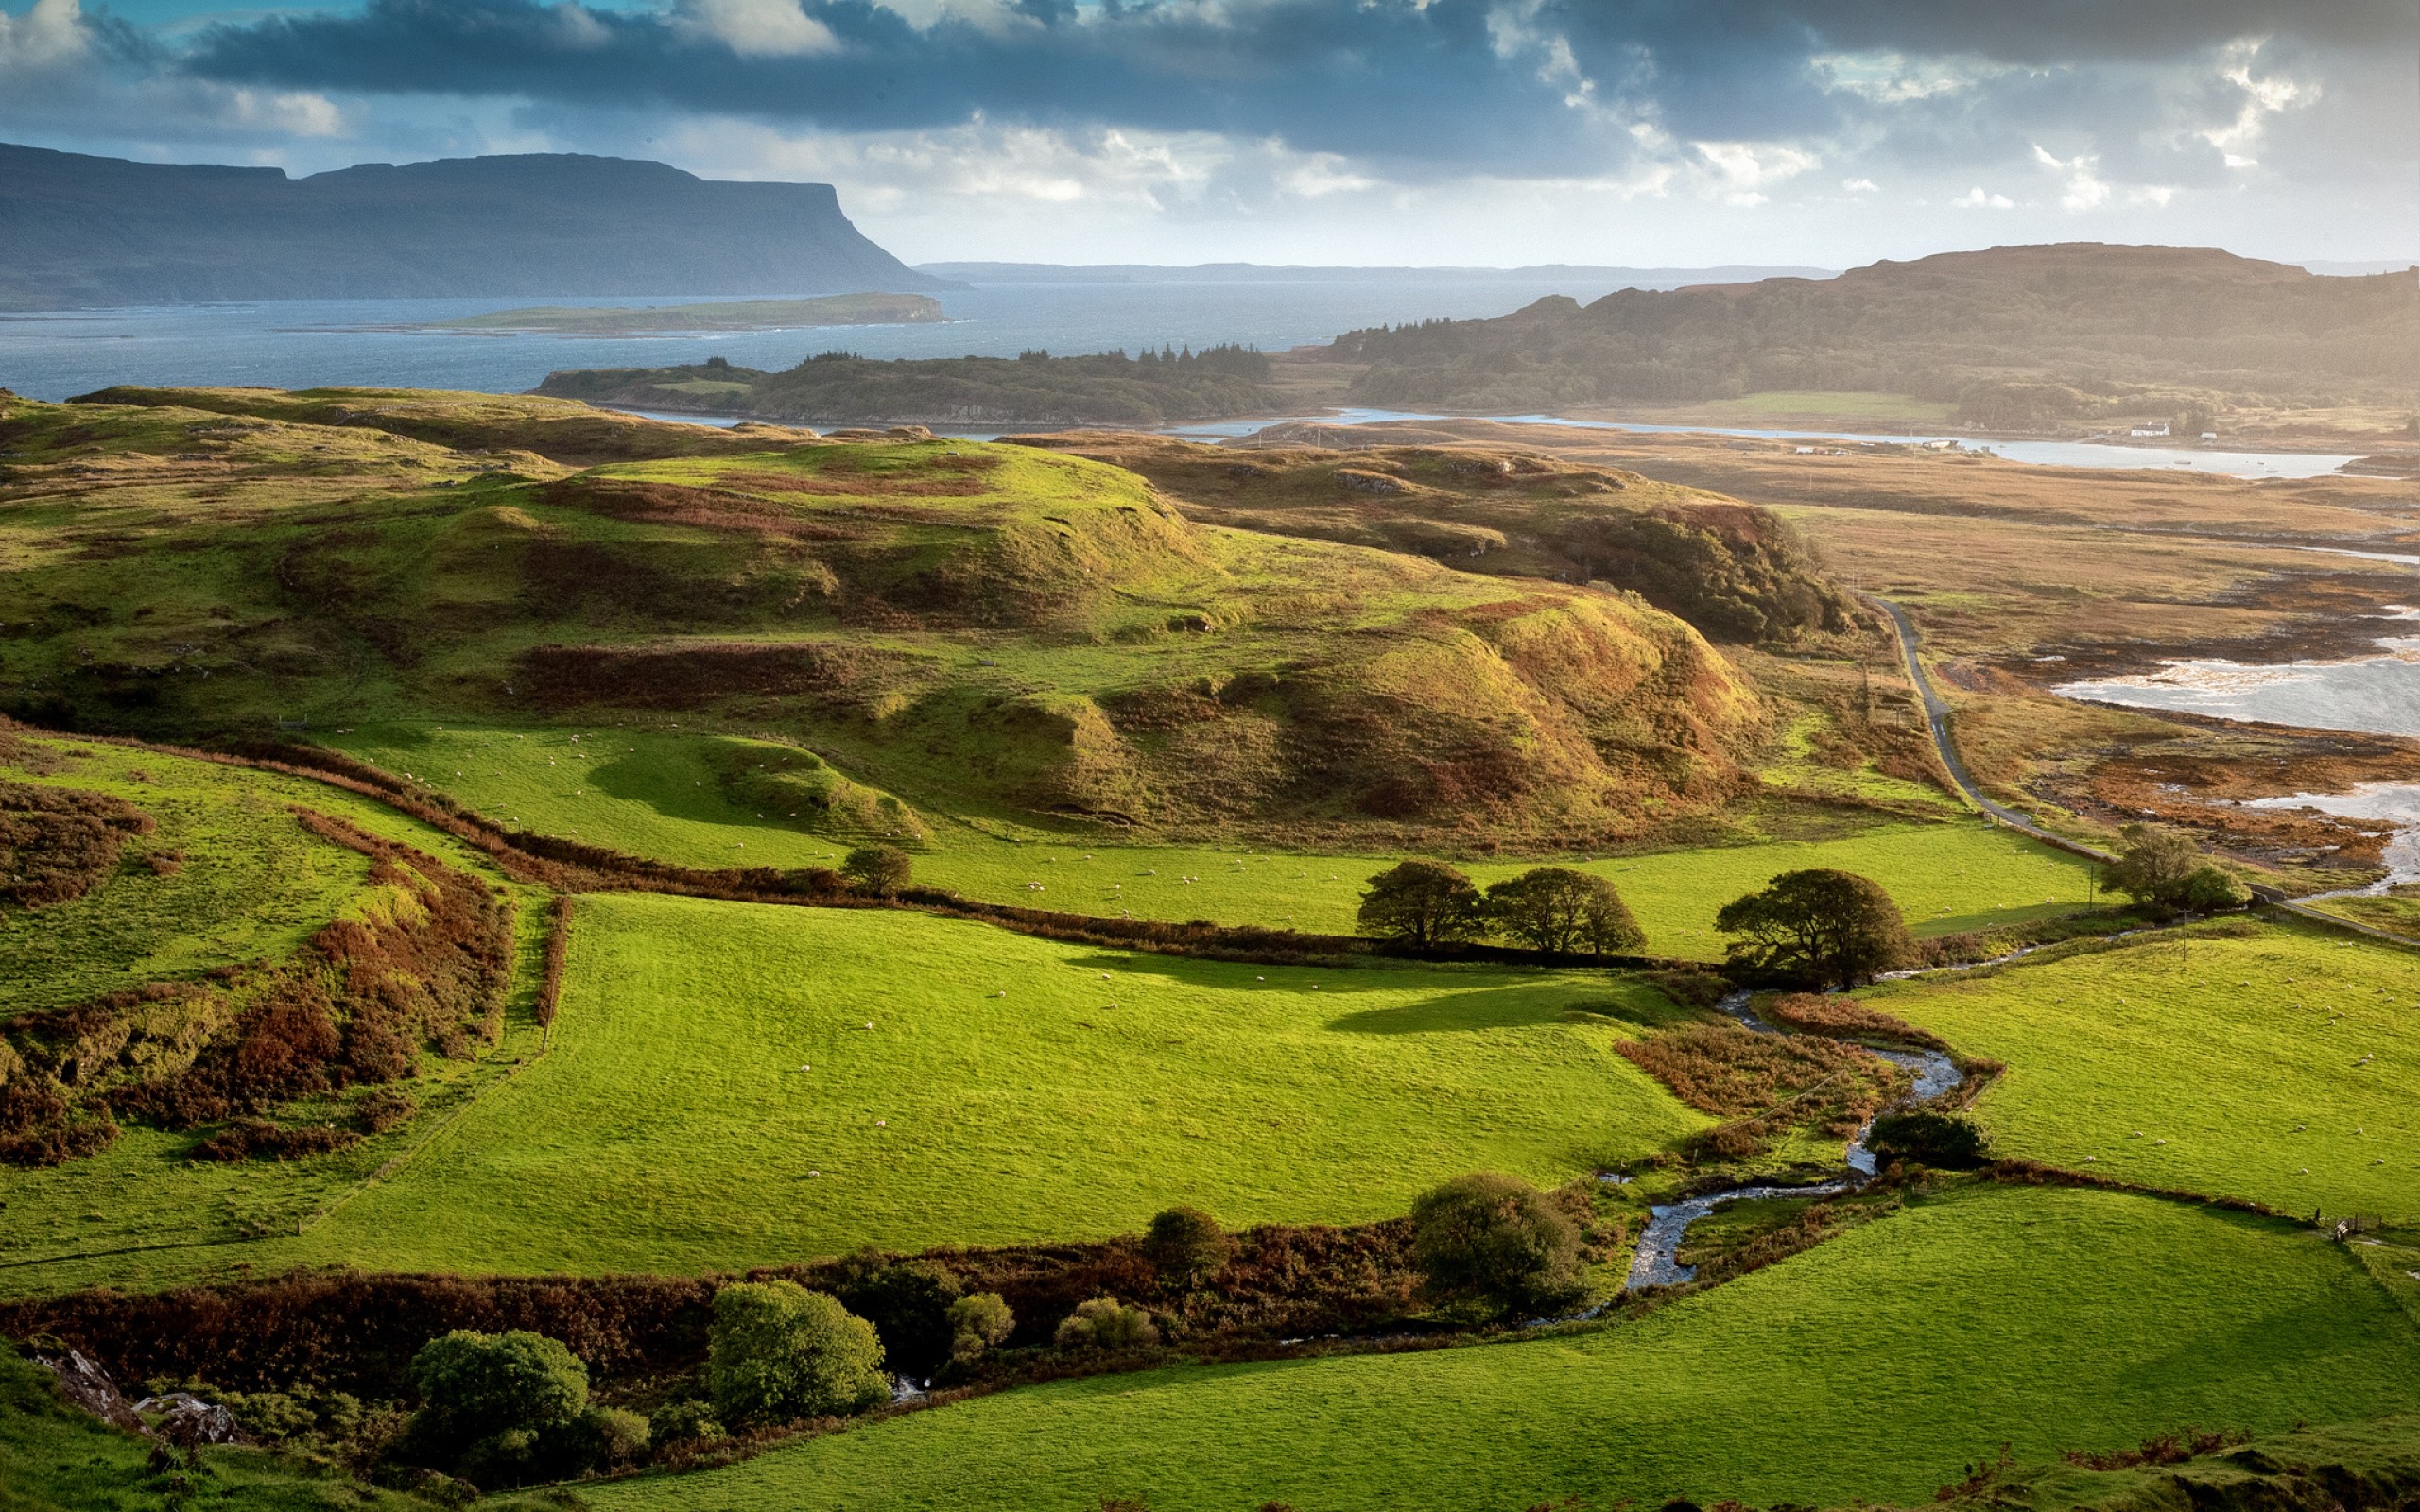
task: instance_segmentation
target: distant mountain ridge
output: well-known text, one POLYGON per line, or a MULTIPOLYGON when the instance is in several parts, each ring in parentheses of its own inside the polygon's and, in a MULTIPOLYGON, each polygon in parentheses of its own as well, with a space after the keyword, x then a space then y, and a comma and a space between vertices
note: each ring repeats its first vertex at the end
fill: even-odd
POLYGON ((1747 283, 1775 277, 1827 279, 1838 270, 1798 266, 1728 265, 1702 267, 1636 267, 1566 264, 1530 265, 1510 268, 1461 266, 1277 265, 1231 262, 1192 265, 1112 264, 1085 265, 964 261, 917 264, 919 272, 971 284, 1127 284, 1294 282, 1374 283, 1398 282, 1521 282, 1565 278, 1596 284, 1616 284, 1643 288, 1667 289, 1703 284, 1747 283))
POLYGON ((291 180, 279 168, 150 164, 0 144, 0 308, 28 309, 316 298, 763 295, 929 292, 951 284, 909 268, 854 228, 829 184, 709 181, 663 163, 579 155, 530 154, 359 166, 291 180))

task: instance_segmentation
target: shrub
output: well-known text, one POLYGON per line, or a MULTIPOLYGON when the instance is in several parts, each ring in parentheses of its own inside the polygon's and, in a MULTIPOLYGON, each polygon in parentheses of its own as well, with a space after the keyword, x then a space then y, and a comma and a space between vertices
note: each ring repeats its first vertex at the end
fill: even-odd
POLYGON ((1865 1140, 1866 1146, 1882 1161, 1904 1160, 1941 1169, 1971 1169, 1988 1163, 1992 1158, 1988 1136, 1973 1120, 1965 1116, 1921 1108, 1883 1115, 1876 1120, 1865 1140))
POLYGON ((1477 937, 1484 927, 1484 910, 1479 891, 1461 871, 1443 863, 1409 859, 1371 879, 1357 913, 1357 926, 1362 934, 1421 946, 1477 937))
POLYGON ((2204 860, 2196 844, 2184 834, 2132 823, 2121 830, 2118 854, 2103 873, 2107 885, 2135 899, 2138 904, 2161 914, 2184 912, 2206 913, 2239 905, 2246 896, 2227 873, 2204 860))
POLYGON ((842 872, 859 890, 877 896, 891 896, 908 887, 912 874, 912 860, 906 852, 893 846, 877 844, 856 848, 849 853, 842 866, 842 872))
POLYGON ((578 1458, 579 1435, 573 1432, 586 1413, 589 1384, 587 1367, 559 1341, 523 1330, 493 1334, 457 1329, 425 1344, 413 1358, 410 1373, 423 1403, 410 1427, 408 1452, 422 1460, 458 1467, 459 1472, 478 1484, 516 1484, 544 1473, 550 1463, 578 1458))
POLYGON ((651 1422, 633 1411, 609 1407, 592 1407, 582 1416, 581 1426, 592 1446, 596 1463, 611 1466, 628 1465, 644 1455, 651 1443, 651 1422))
POLYGON ((1063 1349, 1091 1349, 1118 1350, 1156 1345, 1160 1334, 1147 1312, 1105 1297, 1082 1302, 1057 1329, 1054 1342, 1063 1349))
POLYGON ((727 1432, 715 1416, 713 1404, 700 1399, 685 1398, 665 1402, 650 1415, 648 1424, 651 1442, 660 1445, 689 1441, 711 1443, 728 1437, 727 1432))
POLYGON ((194 1160, 234 1162, 264 1156, 281 1161, 340 1150, 359 1142, 360 1135, 351 1130, 313 1125, 288 1128, 259 1118, 240 1119, 197 1144, 189 1154, 194 1160))
POLYGON ((1008 1304, 996 1292, 985 1292, 963 1297, 950 1306, 949 1316, 952 1333, 951 1359, 955 1365, 971 1365, 990 1349, 1004 1344, 1014 1329, 1014 1316, 1008 1304))
POLYGON ((871 1260, 859 1263, 856 1276, 835 1287, 835 1296, 848 1311, 873 1324, 890 1369, 910 1375, 929 1376, 951 1357, 955 1339, 950 1308, 962 1297, 962 1285, 953 1271, 933 1261, 909 1261, 883 1263, 871 1260))
POLYGON ((381 1087, 373 1090, 355 1106, 355 1116, 364 1130, 372 1134, 384 1132, 407 1121, 419 1111, 416 1100, 408 1093, 391 1087, 381 1087))
POLYGON ((1717 929, 1738 937, 1726 947, 1732 961, 1755 972, 1809 988, 1848 988, 1914 962, 1916 948, 1898 905, 1879 885, 1862 876, 1829 868, 1808 868, 1777 875, 1766 888, 1725 904, 1716 917, 1717 929))
POLYGON ((1496 929, 1537 950, 1560 953, 1594 952, 1599 954, 1636 948, 1646 937, 1612 884, 1604 878, 1572 868, 1549 867, 1533 869, 1492 886, 1486 894, 1487 916, 1496 929))
POLYGON ((707 1381, 715 1404, 727 1421, 778 1421, 862 1411, 889 1399, 889 1379, 883 1370, 883 1349, 871 1323, 851 1314, 835 1298, 784 1280, 766 1283, 735 1283, 717 1292, 709 1335, 707 1381))
POLYGON ((1146 1252, 1164 1281, 1188 1286, 1223 1266, 1235 1252, 1235 1244, 1214 1218, 1200 1210, 1182 1205, 1154 1215, 1146 1233, 1146 1252))
POLYGON ((1452 1179, 1418 1197, 1413 1205, 1414 1258, 1431 1293, 1443 1300, 1485 1302, 1505 1311, 1549 1305, 1574 1290, 1580 1269, 1580 1235, 1570 1217, 1546 1194, 1514 1178, 1493 1173, 1475 1173, 1452 1179))

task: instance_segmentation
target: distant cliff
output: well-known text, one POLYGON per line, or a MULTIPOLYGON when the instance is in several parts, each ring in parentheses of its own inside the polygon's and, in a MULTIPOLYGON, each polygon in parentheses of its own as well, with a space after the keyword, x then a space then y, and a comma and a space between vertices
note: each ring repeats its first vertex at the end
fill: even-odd
POLYGON ((293 180, 275 168, 149 164, 0 144, 0 308, 32 309, 267 299, 782 294, 928 291, 952 285, 907 267, 849 223, 831 185, 710 181, 661 163, 578 155, 518 155, 355 167, 293 180))

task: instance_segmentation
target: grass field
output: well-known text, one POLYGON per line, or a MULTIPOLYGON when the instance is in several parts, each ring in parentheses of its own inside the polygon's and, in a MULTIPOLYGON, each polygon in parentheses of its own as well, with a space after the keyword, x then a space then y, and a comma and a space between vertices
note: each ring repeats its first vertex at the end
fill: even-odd
POLYGON ((1231 1223, 1366 1219, 1403 1212, 1414 1193, 1446 1176, 1490 1166, 1550 1183, 1659 1146, 1704 1123, 1613 1051, 1623 1027, 1613 1019, 1566 1020, 1580 1004, 1651 1021, 1670 1013, 1660 995, 1592 973, 1418 969, 1319 972, 1114 954, 912 914, 768 908, 656 896, 583 898, 575 918, 569 982, 550 1054, 467 1116, 401 1176, 363 1195, 312 1237, 326 1259, 408 1268, 700 1270, 841 1252, 866 1242, 901 1248, 1132 1232, 1160 1208, 1191 1201, 1231 1223))
POLYGON ((2006 1440, 2022 1459, 2123 1445, 2187 1422, 2274 1430, 2301 1421, 2336 1421, 2420 1407, 2420 1333, 2368 1277, 2322 1237, 2283 1225, 2112 1194, 1980 1187, 1929 1202, 1631 1324, 1575 1338, 1404 1355, 1163 1370, 1015 1391, 835 1435, 696 1478, 649 1478, 582 1489, 601 1512, 873 1512, 1094 1507, 1102 1497, 1138 1498, 1159 1512, 1227 1512, 1274 1500, 1328 1512, 1403 1507, 1413 1486, 1421 1507, 1514 1508, 1576 1496, 1657 1504, 1670 1495, 1821 1505, 1862 1498, 1918 1503, 2006 1440))
MULTIPOLYGON (((337 748, 434 783, 498 820, 688 865, 836 865, 855 839, 818 832, 778 811, 744 807, 726 797, 717 778, 732 750, 753 750, 778 764, 778 747, 635 726, 595 725, 564 730, 376 725, 327 736, 337 748)), ((1649 935, 1651 953, 1718 959, 1721 942, 1710 925, 1718 907, 1787 868, 1833 866, 1876 877, 1900 900, 1919 934, 1950 933, 2056 912, 2087 901, 2086 868, 2075 858, 1972 820, 1932 824, 1888 821, 1836 840, 1768 842, 1585 860, 1615 880, 1649 935)), ((1400 858, 1075 843, 1007 824, 981 829, 938 819, 916 860, 918 878, 979 899, 1080 912, 1291 926, 1312 932, 1349 933, 1366 878, 1400 858)), ((1482 884, 1517 871, 1526 863, 1478 863, 1467 868, 1482 884)))
POLYGON ((2236 936, 2200 933, 1979 976, 1894 984, 1865 993, 1868 1001, 1947 1039, 1965 1052, 2005 1060, 2011 1069, 1978 1108, 2005 1152, 2140 1182, 2248 1197, 2294 1212, 2420 1217, 2420 955, 2299 926, 2266 926, 2236 936))

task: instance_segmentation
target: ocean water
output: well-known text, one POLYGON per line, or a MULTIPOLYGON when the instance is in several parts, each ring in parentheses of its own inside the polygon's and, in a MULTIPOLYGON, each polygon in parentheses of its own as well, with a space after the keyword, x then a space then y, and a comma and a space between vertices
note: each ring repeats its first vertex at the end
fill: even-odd
POLYGON ((674 365, 719 354, 736 365, 780 370, 824 351, 842 350, 875 357, 1011 356, 1033 348, 1062 354, 1239 343, 1273 352, 1328 340, 1347 330, 1437 318, 1470 318, 1505 314, 1551 294, 1590 301, 1613 290, 1613 282, 1467 277, 1419 279, 990 284, 940 294, 949 323, 816 328, 720 335, 601 337, 416 333, 384 329, 529 305, 656 305, 696 301, 670 298, 301 301, 0 316, 0 387, 53 401, 117 384, 413 387, 510 392, 526 391, 558 369, 674 365))

